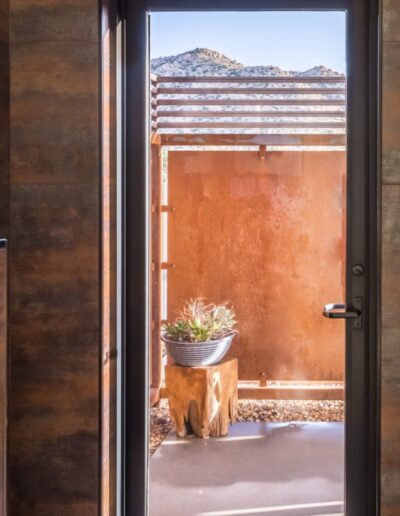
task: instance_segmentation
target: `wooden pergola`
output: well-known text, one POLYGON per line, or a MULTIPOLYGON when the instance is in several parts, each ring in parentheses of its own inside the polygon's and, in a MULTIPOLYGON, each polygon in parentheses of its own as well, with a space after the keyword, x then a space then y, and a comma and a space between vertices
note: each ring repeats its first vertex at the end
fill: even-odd
MULTIPOLYGON (((160 336, 161 326, 161 274, 170 264, 161 262, 161 215, 170 208, 160 203, 162 166, 160 150, 164 147, 206 147, 210 146, 231 147, 258 147, 263 160, 269 147, 317 147, 326 149, 346 146, 346 79, 343 75, 307 77, 303 76, 256 76, 248 77, 226 76, 159 76, 151 75, 151 138, 152 250, 152 301, 151 376, 151 403, 155 402, 162 392, 162 364, 160 336)), ((281 387, 261 385, 256 389, 250 384, 244 386, 243 396, 254 397, 316 399, 338 399, 343 396, 343 391, 335 385, 325 381, 323 387, 312 385, 299 389, 287 384, 281 387)))
POLYGON ((345 145, 346 112, 346 80, 344 76, 313 77, 283 76, 266 77, 200 76, 193 77, 183 76, 153 76, 151 80, 151 125, 154 143, 162 145, 219 145, 332 146, 345 145))

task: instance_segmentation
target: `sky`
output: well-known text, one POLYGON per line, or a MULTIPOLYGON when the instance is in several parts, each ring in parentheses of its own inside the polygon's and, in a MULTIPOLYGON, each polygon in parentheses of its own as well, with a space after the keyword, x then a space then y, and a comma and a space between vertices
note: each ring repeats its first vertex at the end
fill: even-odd
POLYGON ((177 54, 199 47, 207 48, 218 51, 240 62, 246 66, 257 65, 275 65, 285 70, 303 71, 317 65, 323 65, 340 72, 345 72, 345 13, 341 12, 269 12, 151 12, 151 58, 177 54))

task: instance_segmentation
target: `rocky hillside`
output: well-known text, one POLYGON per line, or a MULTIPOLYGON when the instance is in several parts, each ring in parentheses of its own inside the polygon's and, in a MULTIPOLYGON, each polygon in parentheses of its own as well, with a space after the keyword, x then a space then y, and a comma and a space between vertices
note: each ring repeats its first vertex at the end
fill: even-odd
POLYGON ((196 48, 196 49, 176 55, 151 59, 151 66, 152 72, 158 75, 179 76, 205 75, 252 76, 319 76, 323 77, 330 76, 340 76, 341 74, 321 65, 304 71, 285 71, 274 65, 246 66, 216 51, 204 48, 196 48))
MULTIPOLYGON (((215 92, 211 94, 183 94, 186 99, 189 95, 192 100, 200 100, 205 102, 195 105, 195 110, 202 113, 192 117, 175 117, 171 119, 162 115, 163 109, 158 111, 158 122, 166 122, 185 123, 187 127, 159 128, 158 132, 193 133, 215 133, 219 132, 240 133, 252 132, 282 134, 290 132, 313 133, 343 133, 343 128, 317 128, 307 127, 309 122, 343 122, 343 117, 331 117, 327 118, 322 115, 313 119, 293 116, 278 119, 274 116, 275 112, 282 114, 285 110, 329 111, 331 106, 319 106, 317 100, 315 105, 297 106, 273 105, 269 106, 270 114, 257 117, 252 113, 250 117, 235 115, 235 106, 223 106, 222 108, 207 104, 207 98, 229 100, 229 94, 219 94, 215 92), (210 117, 206 116, 208 111, 213 111, 212 122, 226 123, 230 121, 239 122, 251 122, 255 123, 263 121, 304 123, 304 127, 290 129, 278 127, 270 128, 232 128, 190 127, 190 122, 210 122, 210 117), (219 110, 224 110, 224 116, 219 117, 214 113, 219 110), (227 117, 228 110, 232 116, 227 117)), ((177 55, 152 59, 151 64, 151 71, 158 76, 223 76, 238 77, 265 76, 268 85, 268 77, 279 76, 290 77, 294 76, 317 77, 341 76, 343 75, 322 65, 303 71, 287 71, 272 65, 247 66, 218 52, 203 48, 198 48, 177 55)), ((343 96, 339 93, 324 93, 324 88, 332 88, 331 84, 321 81, 320 88, 319 100, 338 99, 342 100, 343 96)), ((292 86, 289 79, 287 83, 269 83, 268 88, 288 88, 292 86)), ((241 112, 246 111, 253 112, 258 109, 258 105, 246 105, 245 101, 240 108, 241 112)), ((298 99, 303 96, 297 92, 293 94, 286 94, 285 99, 298 99)), ((246 99, 260 99, 260 93, 255 92, 247 94, 246 99)), ((184 84, 186 90, 193 87, 198 88, 198 84, 191 82, 184 84)), ((176 95, 163 93, 162 99, 174 99, 176 95)), ((262 96, 263 99, 273 98, 273 94, 267 93, 262 96)), ((304 90, 313 87, 312 83, 303 84, 304 90)), ((181 83, 170 83, 170 86, 181 87, 181 83)), ((178 111, 182 109, 178 104, 172 111, 178 111)), ((235 86, 245 88, 246 84, 242 83, 235 86)), ((189 106, 186 110, 193 109, 189 106)))

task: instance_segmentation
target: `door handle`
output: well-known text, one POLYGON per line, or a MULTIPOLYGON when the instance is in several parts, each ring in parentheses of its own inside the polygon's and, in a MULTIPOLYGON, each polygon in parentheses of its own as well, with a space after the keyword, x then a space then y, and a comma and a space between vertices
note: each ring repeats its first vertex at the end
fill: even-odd
POLYGON ((353 308, 351 310, 347 310, 346 305, 342 303, 332 303, 324 306, 323 312, 323 316, 328 318, 335 319, 355 319, 361 317, 361 310, 353 308))

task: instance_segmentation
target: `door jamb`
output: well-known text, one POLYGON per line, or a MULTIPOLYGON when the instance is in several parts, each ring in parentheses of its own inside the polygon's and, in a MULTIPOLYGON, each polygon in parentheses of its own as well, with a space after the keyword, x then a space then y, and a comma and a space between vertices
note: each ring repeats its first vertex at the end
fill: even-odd
MULTIPOLYGON (((368 87, 368 155, 365 159, 368 165, 366 201, 368 228, 366 256, 366 276, 369 290, 366 294, 366 308, 369 317, 366 380, 365 387, 366 391, 363 424, 367 426, 364 430, 363 452, 365 471, 360 468, 357 482, 363 485, 350 505, 348 516, 379 516, 380 484, 379 472, 380 452, 380 379, 379 346, 380 266, 379 253, 380 235, 379 231, 380 193, 380 51, 379 0, 302 0, 300 9, 298 0, 144 0, 136 2, 121 0, 120 15, 125 21, 125 43, 124 90, 125 138, 126 144, 123 149, 125 165, 123 177, 125 197, 123 247, 123 289, 122 296, 125 301, 124 320, 125 345, 122 360, 125 374, 122 401, 124 407, 122 425, 124 429, 122 441, 125 467, 123 474, 127 488, 120 493, 126 516, 147 515, 148 461, 148 326, 148 272, 147 268, 148 186, 148 109, 143 99, 148 99, 148 80, 146 76, 148 53, 148 11, 228 10, 340 10, 353 9, 353 23, 358 9, 366 15, 367 24, 364 35, 370 61, 366 83, 368 87), (364 493, 363 502, 358 498, 364 493)), ((352 494, 347 493, 347 498, 351 500, 352 494)))

